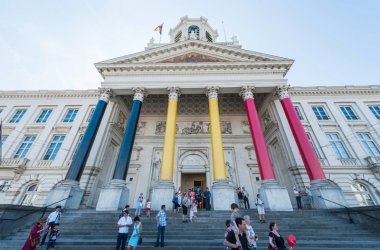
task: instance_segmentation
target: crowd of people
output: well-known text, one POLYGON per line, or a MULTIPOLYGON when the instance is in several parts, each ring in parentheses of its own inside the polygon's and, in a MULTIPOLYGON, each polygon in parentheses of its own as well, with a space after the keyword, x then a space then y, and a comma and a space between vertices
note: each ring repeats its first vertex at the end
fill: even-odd
MULTIPOLYGON (((239 209, 250 209, 249 194, 244 187, 236 189, 238 204, 234 203, 231 204, 231 216, 226 222, 225 237, 224 244, 227 250, 254 250, 257 246, 256 242, 258 238, 253 228, 250 216, 248 215, 240 216, 239 209)), ((132 219, 129 212, 129 205, 126 205, 119 217, 117 224, 118 230, 116 250, 125 249, 130 231, 131 232, 127 247, 130 249, 136 249, 142 242, 142 237, 143 227, 140 218, 145 205, 145 215, 150 218, 152 203, 149 199, 145 199, 143 193, 140 193, 136 203, 134 218, 132 219)), ((182 223, 193 222, 197 219, 197 213, 199 208, 211 209, 211 193, 207 187, 204 192, 199 188, 192 188, 182 192, 180 188, 175 194, 172 201, 173 205, 173 214, 179 214, 182 212, 182 223)), ((46 220, 40 219, 32 228, 26 240, 22 250, 34 250, 39 246, 44 245, 47 239, 46 249, 54 249, 57 238, 60 236, 59 224, 61 217, 61 206, 57 206, 53 212, 51 212, 46 220), (41 233, 43 235, 41 241, 41 233)), ((155 217, 157 224, 157 237, 155 247, 164 246, 165 227, 167 227, 166 206, 162 205, 160 210, 155 217)), ((269 225, 269 238, 268 249, 274 249, 281 250, 286 249, 284 240, 278 232, 278 228, 276 223, 272 222, 269 225)), ((306 187, 305 191, 301 191, 294 186, 293 192, 297 202, 298 209, 302 209, 302 196, 307 196, 311 207, 314 208, 314 199, 309 187, 306 187)), ((260 223, 266 223, 265 216, 264 202, 257 193, 254 203, 257 209, 260 223)))

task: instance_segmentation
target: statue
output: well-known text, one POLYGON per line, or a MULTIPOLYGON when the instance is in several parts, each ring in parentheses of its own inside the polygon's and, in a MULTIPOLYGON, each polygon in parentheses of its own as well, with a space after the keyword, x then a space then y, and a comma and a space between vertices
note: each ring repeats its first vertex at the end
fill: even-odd
POLYGON ((153 162, 153 173, 152 178, 153 176, 153 181, 159 181, 160 175, 161 163, 161 159, 158 159, 153 162))
POLYGON ((189 38, 190 39, 198 39, 197 35, 193 29, 190 33, 189 38))
POLYGON ((233 168, 227 160, 226 163, 226 167, 228 174, 228 178, 229 182, 234 183, 233 178, 234 174, 234 170, 233 168))

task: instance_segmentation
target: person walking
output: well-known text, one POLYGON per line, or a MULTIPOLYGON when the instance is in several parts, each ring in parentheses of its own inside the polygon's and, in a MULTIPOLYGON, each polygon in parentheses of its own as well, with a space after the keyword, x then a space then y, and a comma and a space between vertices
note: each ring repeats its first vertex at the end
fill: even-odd
POLYGON ((227 236, 224 241, 224 246, 229 247, 233 250, 249 250, 247 236, 245 232, 246 230, 246 223, 243 218, 239 217, 235 219, 235 225, 237 225, 238 229, 238 241, 236 238, 235 233, 233 230, 228 233, 227 236))
POLYGON ((245 187, 242 187, 242 191, 243 195, 244 205, 245 209, 250 209, 249 198, 249 194, 245 189, 245 187))
POLYGON ((144 198, 143 193, 140 193, 140 194, 137 200, 136 208, 135 212, 135 216, 140 216, 143 205, 144 198))
POLYGON ((165 205, 163 205, 162 204, 161 209, 156 216, 157 226, 157 237, 156 242, 154 246, 158 248, 160 239, 161 237, 161 247, 164 247, 164 236, 165 228, 167 225, 167 219, 165 211, 165 205))
POLYGON ((310 191, 310 187, 308 186, 306 186, 305 193, 306 193, 309 200, 311 210, 312 209, 314 208, 314 198, 312 192, 310 191))
POLYGON ((251 250, 255 250, 257 249, 256 236, 256 235, 251 224, 250 216, 249 215, 245 215, 243 218, 245 221, 247 226, 246 227, 246 232, 248 243, 248 249, 251 250))
POLYGON ((178 202, 178 193, 176 193, 175 196, 174 196, 172 201, 173 205, 173 213, 175 214, 177 211, 179 205, 178 202))
POLYGON ((129 214, 128 210, 126 210, 121 218, 118 220, 117 225, 119 230, 118 231, 117 241, 116 250, 124 250, 125 248, 128 235, 129 229, 132 225, 133 224, 132 219, 129 215, 129 214))
POLYGON ((49 235, 49 241, 48 241, 46 249, 51 249, 49 248, 55 249, 55 244, 58 237, 59 236, 60 236, 59 226, 59 222, 57 225, 56 223, 54 227, 51 231, 49 235))
POLYGON ((295 186, 293 189, 293 192, 297 202, 297 207, 298 209, 302 209, 301 193, 300 192, 295 186))
POLYGON ((40 235, 42 231, 43 233, 43 225, 45 222, 45 220, 41 219, 34 225, 33 225, 29 234, 21 250, 34 250, 36 249, 38 245, 40 240, 40 235))
POLYGON ((264 203, 260 197, 260 194, 257 194, 257 196, 255 202, 258 212, 259 216, 259 219, 260 223, 265 223, 265 214, 264 203))
POLYGON ((211 208, 211 192, 210 192, 208 187, 206 187, 206 192, 205 190, 204 194, 206 201, 206 210, 208 210, 208 212, 211 208))
POLYGON ((148 199, 146 205, 146 213, 147 217, 151 218, 150 217, 151 209, 152 201, 151 203, 150 199, 148 199))
POLYGON ((50 213, 48 217, 46 222, 47 228, 47 229, 43 237, 40 246, 44 245, 47 235, 50 234, 51 230, 53 230, 54 226, 59 223, 61 216, 61 211, 60 213, 61 207, 62 206, 56 206, 54 211, 50 213))
POLYGON ((271 222, 269 225, 270 232, 269 235, 269 241, 268 250, 287 250, 284 239, 282 237, 278 232, 278 228, 276 223, 275 222, 271 222))
POLYGON ((128 250, 131 249, 135 250, 138 245, 142 243, 141 236, 141 235, 143 231, 142 225, 138 216, 137 215, 134 219, 134 221, 133 230, 130 238, 128 244, 128 250))

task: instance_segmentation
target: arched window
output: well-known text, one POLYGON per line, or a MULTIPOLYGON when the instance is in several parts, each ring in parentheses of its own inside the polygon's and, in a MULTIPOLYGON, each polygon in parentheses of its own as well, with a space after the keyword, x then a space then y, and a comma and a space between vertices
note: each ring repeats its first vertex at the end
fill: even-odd
POLYGON ((359 182, 354 182, 351 186, 351 187, 358 202, 360 206, 371 206, 375 205, 375 203, 370 192, 368 187, 365 185, 359 182))
POLYGON ((25 192, 24 196, 21 201, 20 205, 30 206, 34 205, 34 202, 37 196, 38 192, 37 193, 38 185, 39 184, 35 183, 33 184, 32 184, 28 187, 27 188, 25 192))

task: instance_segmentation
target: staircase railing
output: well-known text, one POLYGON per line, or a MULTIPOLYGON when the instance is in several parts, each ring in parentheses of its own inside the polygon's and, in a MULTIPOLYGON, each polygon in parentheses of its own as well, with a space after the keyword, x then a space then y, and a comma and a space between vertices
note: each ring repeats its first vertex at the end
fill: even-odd
POLYGON ((335 204, 340 206, 346 209, 346 210, 348 217, 350 223, 355 223, 351 216, 351 212, 354 212, 368 217, 375 220, 380 221, 380 219, 371 215, 368 214, 356 209, 349 207, 348 207, 344 205, 330 200, 322 197, 323 196, 316 196, 319 198, 335 204))
POLYGON ((28 213, 21 216, 17 218, 0 218, 0 224, 3 221, 7 220, 8 221, 16 221, 30 215, 41 211, 42 210, 43 210, 42 214, 40 218, 41 219, 43 218, 46 212, 47 208, 62 201, 66 200, 72 197, 71 195, 68 197, 53 203, 47 205, 39 209, 28 213))

